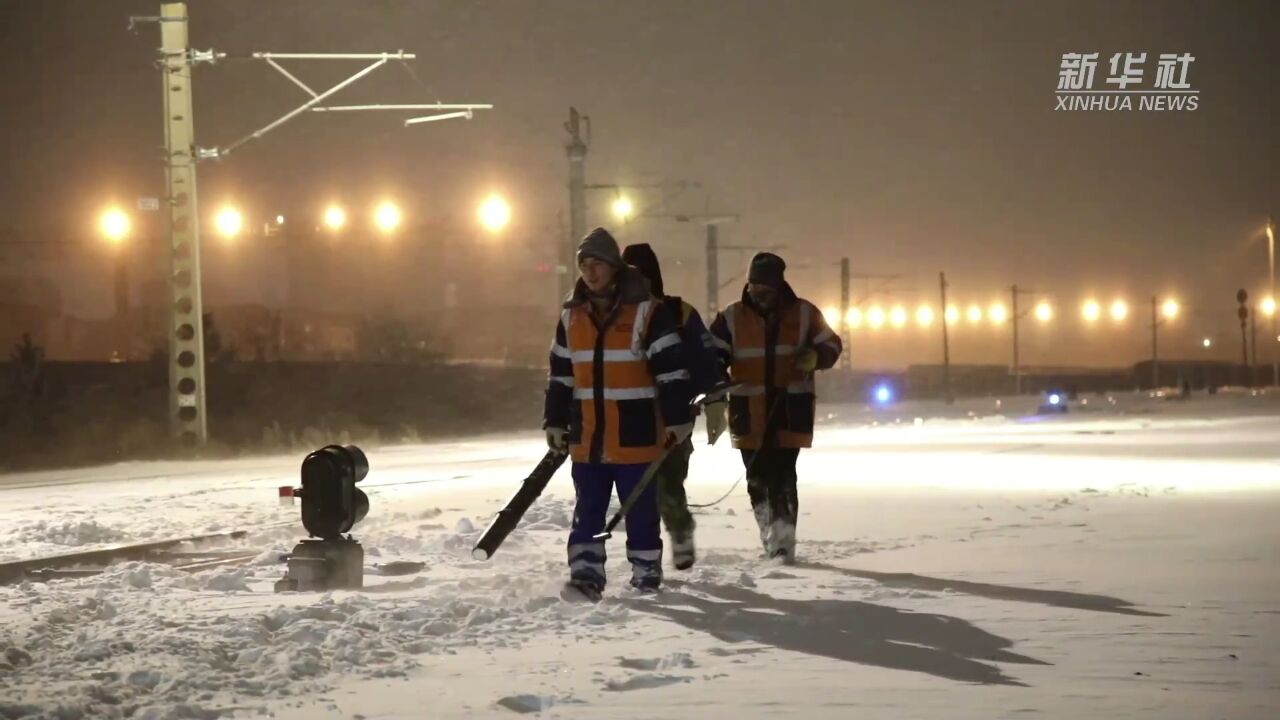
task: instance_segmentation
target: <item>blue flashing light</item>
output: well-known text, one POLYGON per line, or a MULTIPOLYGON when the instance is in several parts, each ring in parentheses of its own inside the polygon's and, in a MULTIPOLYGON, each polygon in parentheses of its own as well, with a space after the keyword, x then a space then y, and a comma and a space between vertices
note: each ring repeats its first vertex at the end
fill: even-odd
POLYGON ((1059 393, 1053 393, 1048 396, 1048 401, 1051 406, 1060 406, 1062 398, 1059 393))
POLYGON ((884 405, 890 404, 894 398, 894 394, 892 388, 886 384, 881 384, 876 387, 873 394, 874 399, 877 404, 884 405))

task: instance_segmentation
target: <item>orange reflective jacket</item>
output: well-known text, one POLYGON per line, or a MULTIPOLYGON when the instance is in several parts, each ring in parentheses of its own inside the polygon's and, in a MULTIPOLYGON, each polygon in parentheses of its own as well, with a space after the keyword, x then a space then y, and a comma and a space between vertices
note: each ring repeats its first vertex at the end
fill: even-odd
POLYGON ((831 368, 842 349, 840 339, 827 326, 820 312, 809 302, 795 297, 787 286, 779 311, 768 319, 745 301, 733 303, 715 319, 711 331, 716 347, 733 380, 743 384, 730 393, 729 408, 730 430, 734 447, 743 449, 811 447, 815 417, 815 387, 812 375, 795 368, 796 356, 801 350, 812 348, 819 353, 819 369, 831 368))
POLYGON ((648 463, 662 457, 668 426, 690 422, 688 405, 692 394, 690 375, 684 364, 675 321, 662 302, 629 285, 624 275, 618 303, 602 323, 592 316, 590 302, 571 300, 564 311, 552 346, 545 423, 547 427, 567 427, 572 459, 576 462, 616 464, 648 463))

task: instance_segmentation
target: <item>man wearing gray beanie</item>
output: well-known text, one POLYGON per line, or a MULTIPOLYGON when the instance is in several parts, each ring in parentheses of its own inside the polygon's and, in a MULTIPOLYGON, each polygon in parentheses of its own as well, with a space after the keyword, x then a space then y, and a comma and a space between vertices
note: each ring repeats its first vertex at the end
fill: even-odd
MULTIPOLYGON (((623 262, 616 240, 603 228, 595 228, 582 241, 576 256, 581 277, 564 304, 551 348, 543 423, 549 447, 570 453, 576 502, 568 543, 569 580, 562 594, 568 599, 599 600, 605 585, 606 546, 596 536, 603 531, 614 486, 624 501, 638 485, 648 466, 682 443, 693 431, 690 403, 693 394, 675 319, 666 306, 652 297, 643 275, 623 262)), ((655 592, 661 584, 663 551, 656 486, 650 483, 626 517, 627 556, 632 568, 631 586, 642 592, 655 592)))

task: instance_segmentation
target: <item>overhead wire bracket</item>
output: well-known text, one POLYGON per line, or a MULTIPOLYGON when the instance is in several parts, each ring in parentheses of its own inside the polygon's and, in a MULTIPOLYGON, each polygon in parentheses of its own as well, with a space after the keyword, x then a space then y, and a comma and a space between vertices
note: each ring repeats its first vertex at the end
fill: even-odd
MULTIPOLYGON (((208 149, 197 148, 197 159, 221 159, 245 144, 261 137, 305 112, 399 111, 412 110, 447 110, 451 112, 409 118, 404 121, 404 126, 457 118, 472 119, 474 111, 493 109, 493 105, 476 103, 454 104, 439 103, 410 104, 326 105, 325 101, 340 91, 368 75, 392 60, 404 61, 415 59, 416 55, 399 50, 393 53, 290 53, 254 52, 244 57, 263 61, 308 95, 310 99, 259 129, 242 137, 226 146, 208 149), (367 60, 371 63, 320 93, 283 66, 278 60, 367 60)), ((192 51, 191 61, 213 62, 228 55, 211 51, 192 51)))

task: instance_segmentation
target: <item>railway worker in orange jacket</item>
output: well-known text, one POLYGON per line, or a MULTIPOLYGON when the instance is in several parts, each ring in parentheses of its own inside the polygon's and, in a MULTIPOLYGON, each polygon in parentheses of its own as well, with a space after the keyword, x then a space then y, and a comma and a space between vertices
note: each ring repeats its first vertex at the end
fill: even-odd
MULTIPOLYGON (((743 384, 730 392, 728 403, 729 429, 734 447, 740 449, 747 472, 748 492, 766 556, 794 563, 798 506, 796 463, 801 449, 811 447, 815 417, 814 371, 833 367, 842 351, 841 339, 827 325, 821 312, 809 301, 799 298, 784 278, 785 262, 773 253, 759 253, 752 258, 741 300, 730 305, 714 319, 710 330, 721 362, 731 379, 743 384)), ((707 407, 707 414, 724 411, 723 403, 707 407)))
MULTIPOLYGON (((564 304, 551 349, 544 422, 549 447, 569 450, 577 500, 568 543, 569 580, 564 592, 598 601, 605 585, 605 543, 593 537, 603 530, 614 485, 624 500, 637 485, 647 467, 691 435, 691 377, 685 365, 676 320, 664 304, 651 295, 643 275, 623 262, 616 240, 602 227, 590 232, 578 247, 577 260, 581 277, 564 304)), ((632 567, 631 585, 642 591, 656 591, 662 582, 662 545, 656 485, 651 482, 626 518, 627 557, 632 567)))

